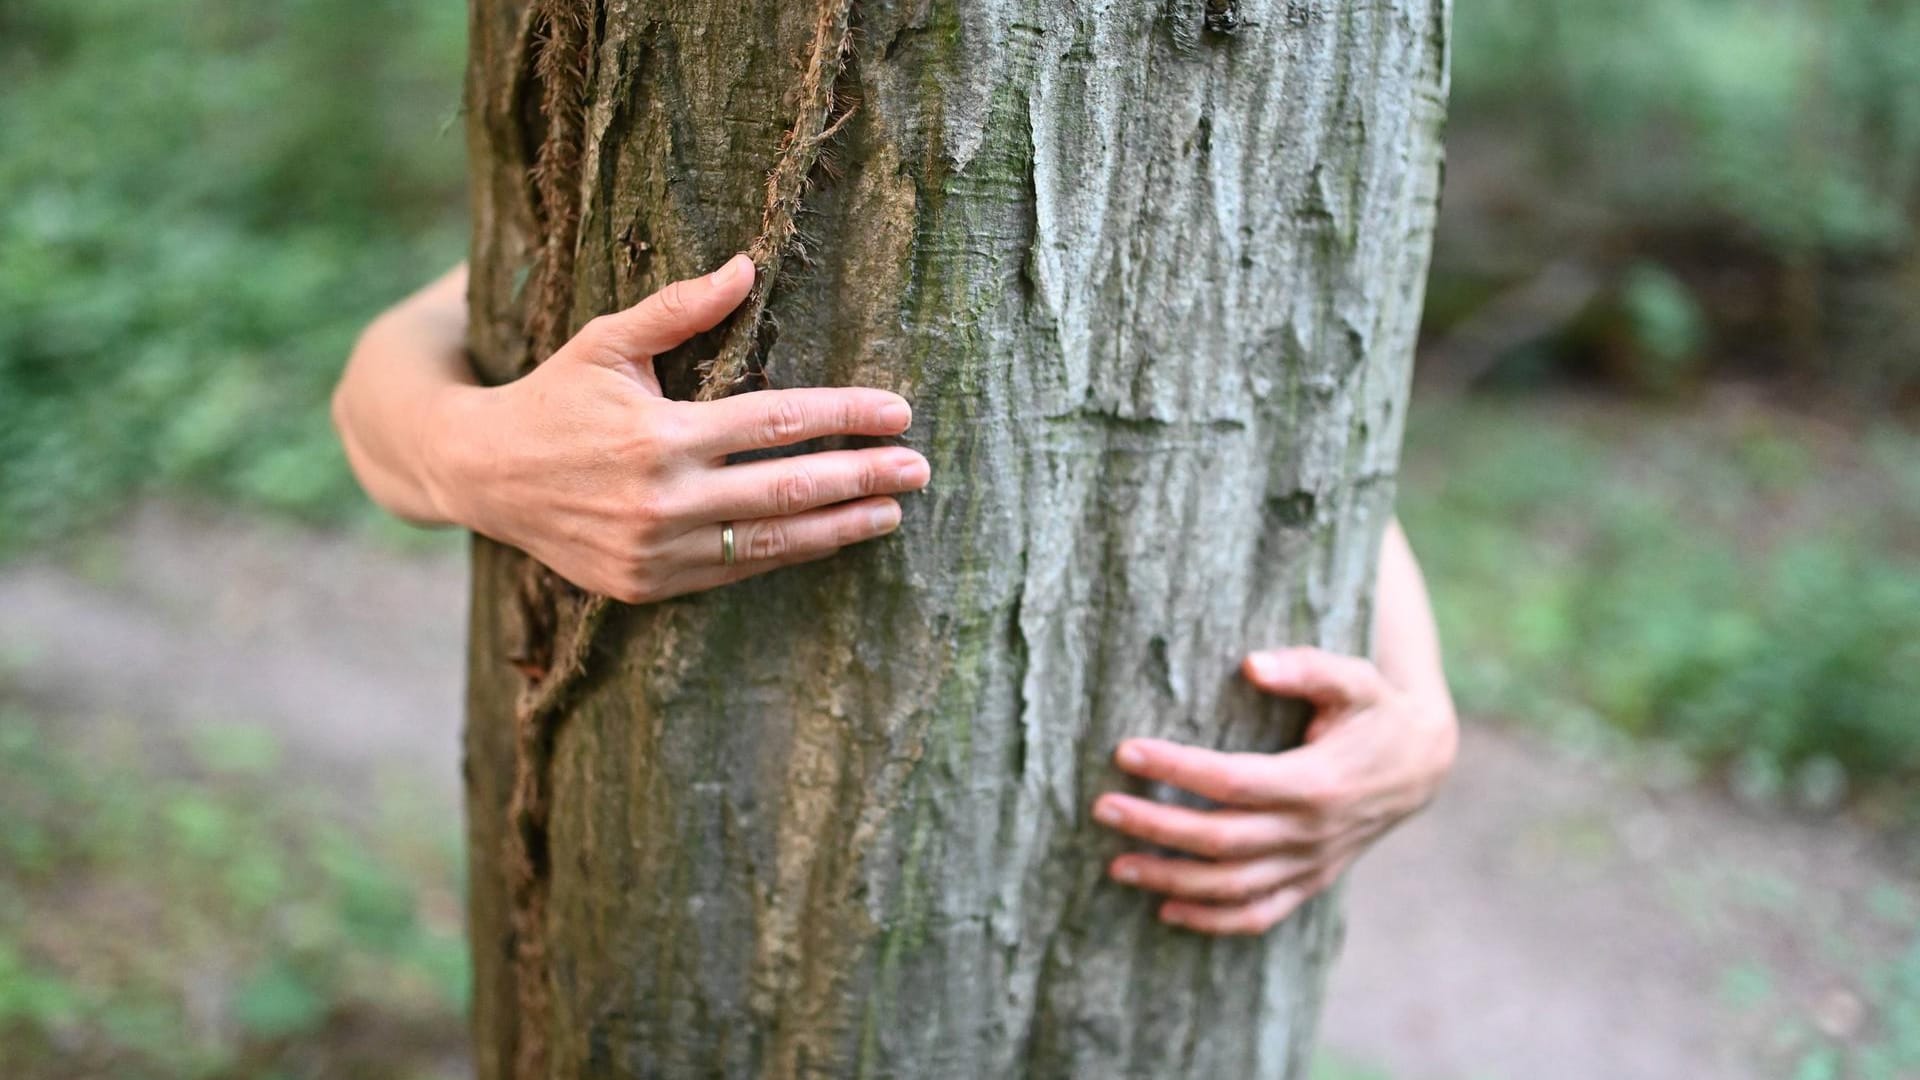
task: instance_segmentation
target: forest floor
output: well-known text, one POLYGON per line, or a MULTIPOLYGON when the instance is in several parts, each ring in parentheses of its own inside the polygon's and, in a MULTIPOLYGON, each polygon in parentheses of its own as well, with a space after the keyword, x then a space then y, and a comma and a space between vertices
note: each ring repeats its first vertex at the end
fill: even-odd
MULTIPOLYGON (((1362 862, 1347 890, 1350 932, 1326 1017, 1323 1077, 1455 1080, 1909 1076, 1905 1048, 1920 1010, 1920 888, 1880 836, 1835 817, 1817 819, 1749 809, 1689 782, 1649 780, 1646 762, 1580 755, 1508 727, 1470 723, 1459 771, 1435 806, 1362 862)), ((155 730, 238 723, 268 727, 285 749, 269 768, 290 784, 329 792, 313 812, 353 818, 365 791, 397 783, 413 794, 409 819, 456 846, 465 558, 453 538, 409 553, 355 538, 152 504, 96 538, 0 569, 0 692, 65 726, 116 716, 155 730)), ((76 918, 68 908, 29 908, 33 920, 76 918)), ((458 1075, 441 1042, 437 1071, 458 1075)))

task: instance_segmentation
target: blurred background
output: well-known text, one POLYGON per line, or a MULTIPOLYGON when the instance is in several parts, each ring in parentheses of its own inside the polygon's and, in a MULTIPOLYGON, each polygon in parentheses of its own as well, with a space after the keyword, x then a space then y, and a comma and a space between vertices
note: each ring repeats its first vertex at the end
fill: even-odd
MULTIPOLYGON (((1459 776, 1433 810, 1362 863, 1350 893, 1353 927, 1330 1007, 1320 1080, 1651 1077, 1920 1078, 1920 76, 1920 5, 1900 0, 1469 0, 1458 5, 1450 168, 1405 472, 1403 516, 1432 578, 1469 731, 1459 776)), ((456 744, 464 588, 460 539, 386 524, 358 496, 330 433, 326 394, 364 320, 463 255, 462 5, 304 0, 8 0, 0 6, 0 701, 0 1073, 8 1077, 462 1076, 466 996, 456 744)))

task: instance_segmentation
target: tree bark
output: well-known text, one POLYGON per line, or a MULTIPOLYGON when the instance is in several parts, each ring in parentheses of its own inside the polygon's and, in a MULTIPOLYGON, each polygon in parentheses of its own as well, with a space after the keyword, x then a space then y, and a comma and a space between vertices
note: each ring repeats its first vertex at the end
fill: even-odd
MULTIPOLYGON (((479 1074, 800 1077, 1294 1077, 1303 1075, 1324 978, 1341 933, 1335 901, 1317 900, 1264 938, 1212 940, 1158 924, 1151 899, 1102 877, 1119 844, 1087 811, 1100 791, 1135 787, 1109 764, 1118 739, 1143 734, 1226 748, 1278 750, 1298 740, 1302 716, 1248 690, 1235 667, 1248 648, 1297 642, 1364 651, 1371 572, 1387 520, 1438 190, 1450 0, 863 1, 831 77, 830 137, 799 205, 798 234, 767 249, 777 269, 746 351, 769 385, 880 385, 909 397, 934 478, 892 538, 706 595, 603 612, 536 762, 543 810, 521 821, 511 808, 528 683, 551 680, 586 604, 562 591, 528 607, 519 553, 475 541, 467 754, 479 1074), (526 844, 536 881, 515 881, 515 843, 526 844)), ((543 351, 537 305, 554 303, 565 331, 762 239, 770 170, 791 151, 829 0, 744 6, 697 0, 473 0, 469 113, 474 208, 472 351, 487 379, 509 380, 543 351), (578 61, 577 151, 531 165, 570 131, 555 65, 578 61)), ((692 395, 699 363, 727 345, 719 333, 660 360, 670 393, 692 395)))

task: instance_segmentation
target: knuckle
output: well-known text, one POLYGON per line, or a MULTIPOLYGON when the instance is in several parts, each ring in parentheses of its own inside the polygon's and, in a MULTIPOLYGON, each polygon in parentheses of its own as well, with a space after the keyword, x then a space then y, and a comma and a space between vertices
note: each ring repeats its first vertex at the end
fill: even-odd
POLYGON ((1344 787, 1340 778, 1330 768, 1316 767, 1301 772, 1296 779, 1296 795, 1300 802, 1311 810, 1324 813, 1335 808, 1343 797, 1344 787))
POLYGON ((631 527, 625 539, 629 557, 633 562, 644 565, 653 565, 665 551, 668 529, 662 522, 650 521, 644 523, 637 523, 631 527))
POLYGON ((1257 933, 1254 924, 1255 914, 1244 910, 1238 910, 1221 917, 1214 927, 1213 933, 1220 936, 1245 936, 1257 933))
POLYGON ((1223 801, 1243 805, 1248 805, 1258 802, 1263 794, 1264 786, 1259 778, 1252 770, 1244 768, 1236 768, 1226 773, 1220 784, 1223 801))
POLYGON ((775 398, 767 408, 762 424, 765 441, 770 444, 781 445, 797 439, 806 428, 806 415, 801 405, 789 396, 782 395, 775 398))
POLYGON ((617 575, 614 585, 608 595, 620 602, 631 605, 647 603, 654 599, 654 583, 650 574, 645 567, 629 566, 617 575))
POLYGON ((756 527, 748 541, 747 550, 749 557, 757 562, 781 558, 793 548, 791 530, 786 526, 777 522, 767 522, 756 527))
POLYGON ((872 535, 874 527, 870 517, 864 514, 841 514, 833 527, 832 541, 835 546, 844 547, 860 542, 872 535))
POLYGON ((629 450, 639 464, 651 466, 658 464, 671 451, 691 441, 689 418, 679 409, 648 409, 634 427, 634 435, 629 450))
POLYGON ((1236 869, 1228 875, 1222 883, 1221 894, 1223 899, 1237 902, 1249 900, 1259 894, 1263 884, 1259 871, 1251 867, 1242 867, 1236 869))
POLYGON ((663 288, 658 295, 659 310, 667 318, 676 322, 684 320, 691 312, 691 301, 687 293, 688 287, 685 281, 675 281, 663 288))
POLYGON ((1130 834, 1138 838, 1160 846, 1193 851, 1197 851, 1200 840, 1199 831, 1180 827, 1162 820, 1151 812, 1136 816, 1130 814, 1125 827, 1130 834))
POLYGON ((1208 824, 1197 828, 1191 839, 1191 846, 1197 853, 1210 858, 1224 858, 1233 851, 1233 830, 1229 826, 1222 824, 1208 824))
POLYGON ((1219 858, 1244 858, 1256 853, 1259 846, 1257 833, 1251 822, 1246 820, 1236 820, 1220 825, 1219 858))
POLYGON ((1321 851, 1330 843, 1338 838, 1340 832, 1332 815, 1319 810, 1311 809, 1297 824, 1290 829, 1290 839, 1296 846, 1312 852, 1321 851))
POLYGON ((773 502, 775 513, 781 515, 790 515, 815 505, 819 489, 818 480, 810 470, 803 466, 795 466, 791 471, 780 477, 775 486, 773 502))
POLYGON ((632 547, 645 547, 654 542, 673 517, 671 501, 665 495, 649 490, 644 490, 632 496, 627 515, 629 539, 632 547))
POLYGON ((1386 682, 1376 666, 1370 661, 1360 657, 1340 656, 1330 658, 1329 667, 1335 674, 1340 684, 1349 697, 1356 700, 1364 700, 1377 696, 1386 686, 1386 682))

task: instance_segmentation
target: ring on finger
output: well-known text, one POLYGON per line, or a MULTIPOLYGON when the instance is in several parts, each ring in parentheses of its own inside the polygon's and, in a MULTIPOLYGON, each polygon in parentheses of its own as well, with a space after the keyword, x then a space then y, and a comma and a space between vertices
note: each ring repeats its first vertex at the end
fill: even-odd
POLYGON ((734 527, 731 522, 721 522, 721 537, 722 565, 731 567, 736 561, 736 552, 734 527))

